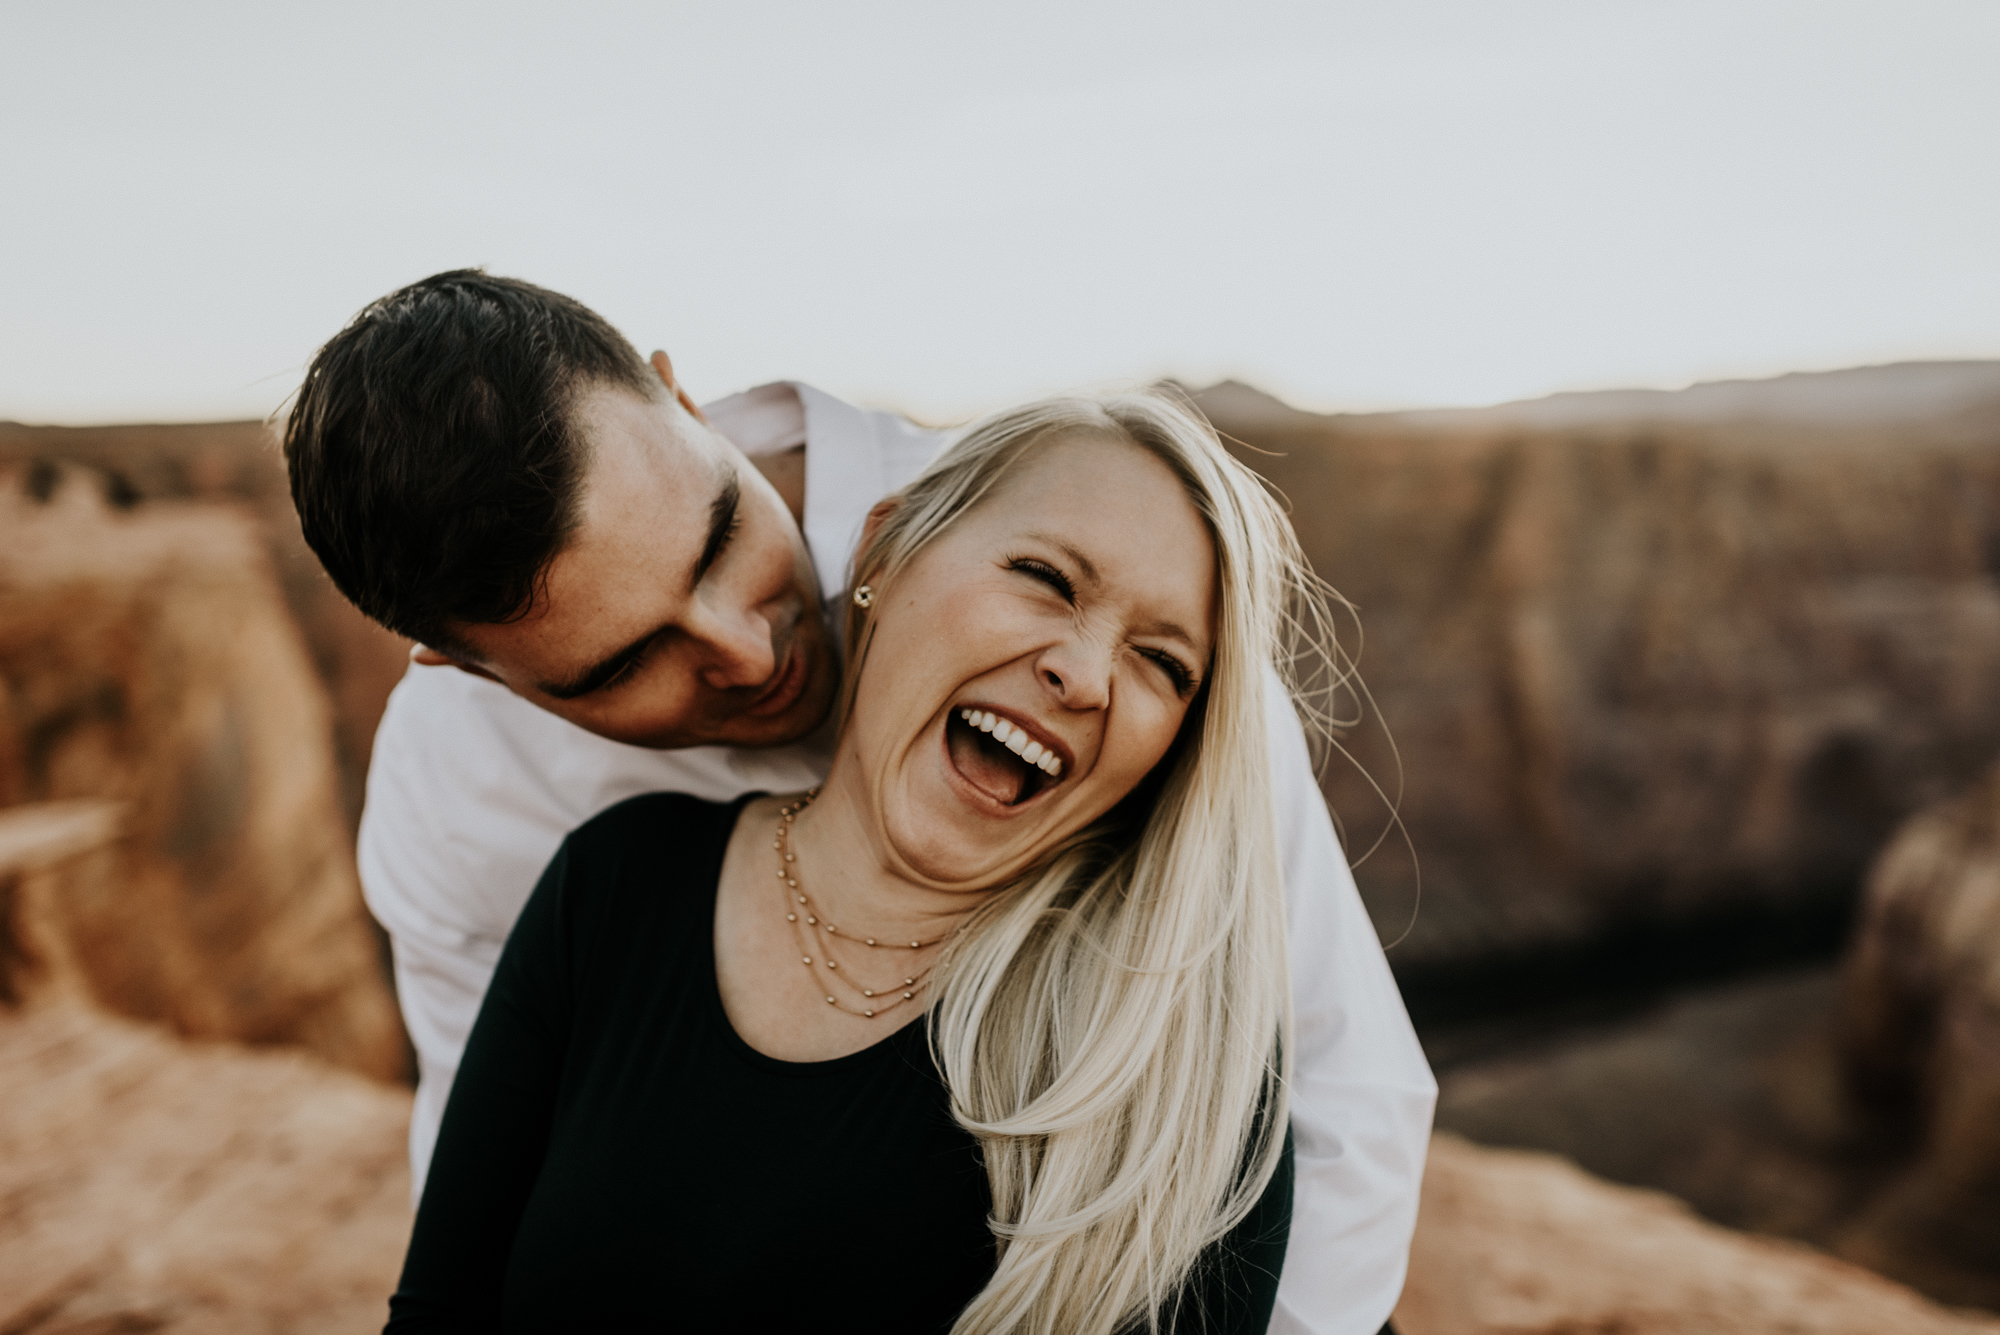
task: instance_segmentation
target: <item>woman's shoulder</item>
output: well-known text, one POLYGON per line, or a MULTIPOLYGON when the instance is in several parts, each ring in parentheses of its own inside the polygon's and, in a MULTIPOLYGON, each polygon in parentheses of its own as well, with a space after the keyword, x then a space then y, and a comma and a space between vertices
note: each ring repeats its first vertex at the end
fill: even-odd
POLYGON ((668 828, 683 828, 689 830, 720 828, 727 831, 744 799, 727 802, 717 802, 677 792, 650 792, 624 799, 598 812, 573 832, 571 839, 613 840, 623 837, 642 836, 668 828))
POLYGON ((676 929, 688 914, 706 911, 718 882, 723 858, 741 802, 717 803, 681 794, 661 792, 627 798, 592 817, 565 837, 522 917, 575 943, 649 938, 658 931, 676 929))
POLYGON ((744 800, 721 803, 673 792, 654 792, 628 798, 602 810, 574 830, 563 842, 563 856, 573 864, 600 866, 637 863, 686 865, 702 861, 699 852, 711 846, 719 859, 744 800))

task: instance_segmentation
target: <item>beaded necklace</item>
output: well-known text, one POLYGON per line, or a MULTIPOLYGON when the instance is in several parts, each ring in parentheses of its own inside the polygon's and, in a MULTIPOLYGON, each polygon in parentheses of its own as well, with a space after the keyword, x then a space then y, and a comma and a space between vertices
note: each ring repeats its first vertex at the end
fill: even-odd
POLYGON ((825 938, 832 937, 877 951, 920 951, 941 943, 950 933, 925 941, 887 941, 841 933, 837 926, 823 920, 798 882, 796 871, 796 856, 791 846, 792 825, 797 815, 813 802, 820 791, 817 787, 795 802, 781 807, 772 845, 778 856, 777 875, 782 884, 786 919, 794 924, 802 944, 801 962, 807 969, 822 968, 841 987, 858 994, 862 1000, 858 1006, 843 1005, 832 991, 824 993, 826 1003, 846 1013, 872 1019, 913 1000, 926 984, 932 970, 930 964, 905 974, 898 985, 879 988, 865 987, 851 977, 829 953, 825 938))

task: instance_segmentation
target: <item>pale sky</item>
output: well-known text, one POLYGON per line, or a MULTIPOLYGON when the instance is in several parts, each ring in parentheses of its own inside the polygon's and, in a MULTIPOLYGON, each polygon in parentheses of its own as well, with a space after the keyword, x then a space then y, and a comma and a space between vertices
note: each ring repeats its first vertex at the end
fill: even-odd
POLYGON ((0 418, 71 423, 263 416, 290 394, 314 348, 366 301, 435 270, 476 263, 568 292, 603 312, 641 347, 665 347, 699 398, 782 377, 944 421, 1053 389, 1171 374, 1198 383, 1232 374, 1315 409, 1470 404, 1590 387, 1648 386, 1913 358, 2000 356, 2000 3, 1549 0, 1061 3, 377 3, 109 4, 0 0, 0 418))

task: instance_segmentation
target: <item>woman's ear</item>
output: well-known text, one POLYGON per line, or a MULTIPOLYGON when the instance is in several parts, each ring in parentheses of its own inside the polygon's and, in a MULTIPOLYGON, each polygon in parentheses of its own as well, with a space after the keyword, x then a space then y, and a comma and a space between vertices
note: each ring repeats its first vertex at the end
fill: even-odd
POLYGON ((872 544, 881 527, 895 512, 902 502, 896 497, 890 497, 877 502, 867 515, 857 552, 866 551, 872 544))

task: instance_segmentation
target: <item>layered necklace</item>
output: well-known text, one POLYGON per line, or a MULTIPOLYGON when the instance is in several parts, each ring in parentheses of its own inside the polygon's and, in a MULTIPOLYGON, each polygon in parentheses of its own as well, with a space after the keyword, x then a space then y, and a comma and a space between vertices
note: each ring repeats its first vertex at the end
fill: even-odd
POLYGON ((808 895, 800 888, 791 837, 795 817, 813 802, 820 790, 816 787, 795 802, 781 807, 772 846, 778 857, 777 874, 783 888, 785 916, 795 927, 802 945, 801 963, 809 969, 824 970, 824 977, 833 981, 827 985, 859 996, 858 1004, 843 1004, 832 990, 824 993, 826 1003, 849 1014, 874 1019, 914 999, 924 988, 931 973, 931 965, 902 969, 899 983, 881 987, 864 986, 829 953, 832 938, 873 951, 917 952, 942 943, 950 933, 925 941, 890 941, 844 933, 818 913, 808 895))

